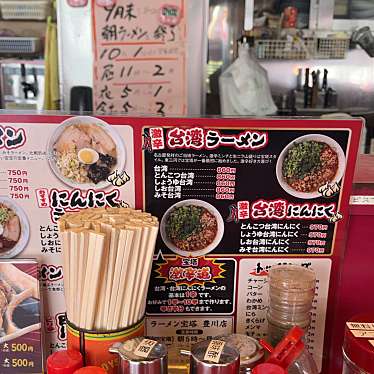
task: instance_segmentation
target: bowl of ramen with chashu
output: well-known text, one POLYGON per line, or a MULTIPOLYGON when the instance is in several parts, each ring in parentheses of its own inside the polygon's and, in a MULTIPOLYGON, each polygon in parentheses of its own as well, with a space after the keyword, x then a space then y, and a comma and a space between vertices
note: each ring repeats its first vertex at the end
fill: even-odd
POLYGON ((71 187, 85 190, 90 189, 100 189, 109 186, 108 176, 116 170, 123 171, 125 164, 125 148, 121 138, 114 128, 109 125, 105 122, 97 118, 85 116, 79 116, 70 118, 62 123, 54 132, 49 141, 47 149, 48 160, 51 168, 55 175, 65 184, 71 187))

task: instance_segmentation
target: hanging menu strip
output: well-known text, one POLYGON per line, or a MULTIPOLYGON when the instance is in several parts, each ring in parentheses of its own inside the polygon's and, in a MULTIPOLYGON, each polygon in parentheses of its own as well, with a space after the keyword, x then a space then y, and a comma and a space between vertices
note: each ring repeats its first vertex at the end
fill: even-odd
POLYGON ((155 0, 151 2, 144 0, 133 1, 125 0, 117 0, 114 5, 103 7, 98 6, 98 1, 93 1, 92 9, 94 36, 94 108, 98 114, 127 113, 170 115, 185 115, 187 110, 186 77, 186 16, 185 0, 155 0))

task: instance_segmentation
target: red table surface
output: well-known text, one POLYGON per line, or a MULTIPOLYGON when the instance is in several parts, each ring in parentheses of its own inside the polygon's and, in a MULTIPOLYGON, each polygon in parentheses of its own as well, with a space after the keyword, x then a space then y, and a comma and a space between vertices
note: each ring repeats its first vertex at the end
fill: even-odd
MULTIPOLYGON (((340 284, 335 314, 335 319, 333 333, 333 344, 330 350, 329 361, 329 369, 328 374, 337 374, 342 372, 342 349, 345 323, 356 314, 374 311, 374 299, 373 295, 374 275, 374 248, 372 235, 374 226, 374 205, 350 205, 350 218, 347 236, 347 243, 342 268, 340 284)), ((357 160, 357 164, 352 195, 369 196, 374 196, 374 155, 360 155, 357 160)))

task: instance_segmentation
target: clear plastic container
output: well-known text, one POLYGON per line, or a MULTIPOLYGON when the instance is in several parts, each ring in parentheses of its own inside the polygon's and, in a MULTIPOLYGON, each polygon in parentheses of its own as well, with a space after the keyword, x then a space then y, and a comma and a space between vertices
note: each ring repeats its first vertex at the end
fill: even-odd
POLYGON ((269 307, 267 317, 269 326, 268 335, 269 340, 272 345, 278 344, 281 340, 293 326, 299 326, 306 332, 310 325, 311 318, 310 314, 315 293, 316 276, 314 271, 298 265, 276 265, 271 268, 269 272, 269 307))
POLYGON ((288 369, 288 374, 318 374, 318 370, 315 362, 312 356, 306 348, 293 364, 292 363, 288 369))
MULTIPOLYGON (((296 326, 289 330, 286 335, 275 348, 266 341, 260 339, 260 344, 271 354, 265 362, 275 364, 286 370, 283 374, 319 374, 314 360, 312 356, 306 348, 303 339, 305 332, 300 327, 296 326)), ((260 365, 254 369, 254 373, 269 374, 273 372, 269 368, 268 372, 264 366, 260 365), (255 370, 261 368, 261 370, 255 370)), ((277 373, 281 374, 281 370, 278 369, 273 371, 277 373)))
POLYGON ((278 344, 287 334, 293 326, 298 326, 306 332, 310 325, 310 318, 304 321, 296 320, 295 319, 288 322, 281 322, 278 320, 273 320, 270 314, 267 315, 268 323, 268 339, 270 343, 274 346, 278 344))

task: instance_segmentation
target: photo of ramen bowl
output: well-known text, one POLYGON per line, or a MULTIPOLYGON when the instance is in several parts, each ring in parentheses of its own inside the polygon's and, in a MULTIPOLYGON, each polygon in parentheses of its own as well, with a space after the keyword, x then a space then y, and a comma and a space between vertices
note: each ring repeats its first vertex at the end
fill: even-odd
POLYGON ((93 188, 98 189, 104 188, 110 185, 108 178, 115 170, 123 171, 125 164, 125 148, 122 139, 116 131, 109 125, 105 122, 97 118, 86 116, 80 116, 76 117, 72 117, 63 122, 55 131, 48 142, 47 153, 49 164, 55 175, 65 184, 71 187, 85 190, 93 188))
POLYGON ((346 164, 346 160, 345 155, 340 145, 334 140, 327 136, 319 134, 311 134, 297 138, 286 146, 281 153, 278 159, 276 167, 276 173, 278 181, 281 186, 286 192, 295 197, 303 199, 313 199, 321 196, 317 189, 327 183, 339 183, 344 175, 346 164))
POLYGON ((188 257, 196 257, 205 255, 214 250, 218 245, 222 239, 224 231, 224 223, 222 217, 216 208, 204 201, 200 200, 189 199, 177 203, 170 207, 163 216, 161 221, 160 228, 161 237, 168 248, 175 253, 181 256, 188 257))
POLYGON ((5 196, 0 196, 0 258, 4 259, 13 258, 22 252, 25 248, 28 242, 30 234, 30 229, 28 220, 26 215, 22 208, 16 204, 13 200, 5 196))

